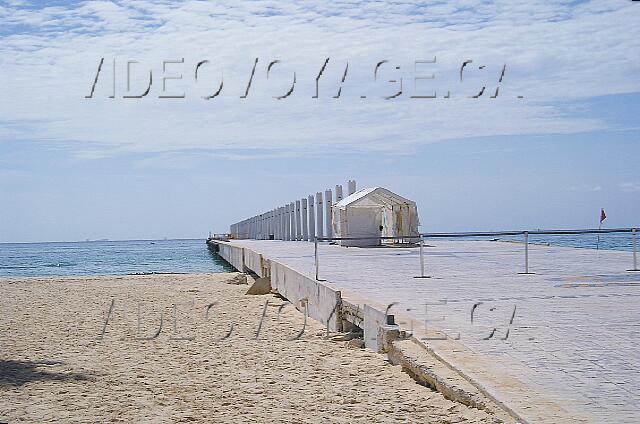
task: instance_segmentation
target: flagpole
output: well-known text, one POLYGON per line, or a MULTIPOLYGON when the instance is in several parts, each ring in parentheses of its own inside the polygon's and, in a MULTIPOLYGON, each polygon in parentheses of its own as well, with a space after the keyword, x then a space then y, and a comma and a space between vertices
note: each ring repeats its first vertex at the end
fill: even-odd
MULTIPOLYGON (((601 208, 599 223, 599 232, 602 228, 602 224, 603 222, 606 218, 606 214, 604 210, 604 208, 601 208)), ((598 232, 596 249, 597 251, 599 250, 600 234, 598 232)))

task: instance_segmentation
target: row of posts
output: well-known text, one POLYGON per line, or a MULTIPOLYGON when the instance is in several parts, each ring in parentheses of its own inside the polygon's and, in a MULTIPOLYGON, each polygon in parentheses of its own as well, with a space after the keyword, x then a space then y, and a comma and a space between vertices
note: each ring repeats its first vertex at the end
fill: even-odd
MULTIPOLYGON (((276 208, 261 214, 231 225, 230 231, 236 238, 269 239, 293 241, 312 241, 317 237, 325 237, 329 238, 333 237, 332 224, 332 206, 343 199, 343 190, 342 185, 335 185, 335 200, 331 189, 324 190, 324 195, 320 192, 276 208)), ((356 192, 356 181, 349 180, 348 185, 347 196, 356 192)))

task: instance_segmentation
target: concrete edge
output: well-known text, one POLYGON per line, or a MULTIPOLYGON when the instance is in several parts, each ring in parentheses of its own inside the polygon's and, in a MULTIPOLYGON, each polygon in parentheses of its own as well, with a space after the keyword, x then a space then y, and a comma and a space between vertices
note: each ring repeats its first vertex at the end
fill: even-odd
MULTIPOLYGON (((307 300, 307 305, 312 305, 308 298, 300 295, 315 293, 322 287, 337 294, 337 299, 332 303, 330 309, 334 310, 335 322, 330 325, 331 317, 316 310, 307 310, 310 317, 326 325, 329 331, 342 331, 342 320, 353 316, 354 320, 361 318, 358 323, 352 322, 364 329, 365 346, 377 353, 391 354, 390 361, 397 361, 414 378, 432 384, 433 388, 451 400, 481 409, 487 408, 487 401, 481 402, 475 393, 479 392, 486 396, 501 411, 522 424, 530 423, 499 400, 474 380, 419 340, 415 340, 426 352, 448 369, 456 373, 475 388, 475 390, 463 390, 451 380, 431 372, 427 372, 428 368, 419 365, 415 359, 403 352, 403 350, 393 346, 393 342, 397 340, 401 329, 396 325, 388 325, 387 313, 381 311, 382 306, 358 297, 357 301, 363 301, 362 309, 357 303, 344 301, 347 314, 342 314, 342 303, 341 292, 329 287, 328 282, 315 280, 294 269, 271 259, 265 259, 269 263, 271 284, 273 289, 292 303, 300 310, 299 300, 307 300), (289 280, 297 280, 292 287, 289 280)), ((218 254, 232 266, 241 272, 245 272, 249 270, 245 262, 245 251, 250 251, 264 260, 260 254, 246 247, 237 246, 225 241, 213 241, 218 247, 218 254)), ((442 373, 445 368, 439 368, 442 373)))

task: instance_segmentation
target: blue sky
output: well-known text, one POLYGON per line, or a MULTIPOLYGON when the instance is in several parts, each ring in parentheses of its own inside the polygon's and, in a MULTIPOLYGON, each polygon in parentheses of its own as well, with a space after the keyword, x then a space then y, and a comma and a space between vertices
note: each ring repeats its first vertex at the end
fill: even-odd
POLYGON ((226 231, 230 223, 355 178, 360 187, 382 185, 417 201, 424 231, 596 226, 600 207, 607 209, 609 227, 640 225, 640 126, 636 115, 640 107, 640 4, 623 1, 572 2, 564 1, 498 2, 475 1, 373 2, 134 2, 0 2, 0 75, 4 93, 0 108, 0 242, 54 240, 202 237, 209 231, 226 231), (184 77, 169 84, 186 99, 161 99, 162 61, 184 57, 184 63, 171 68, 184 77), (124 99, 126 60, 139 60, 131 83, 141 93, 149 70, 155 74, 150 94, 142 99, 124 99), (504 63, 507 69, 497 99, 467 97, 485 84, 492 95, 504 63), (320 99, 313 99, 316 76, 326 56, 331 58, 320 83, 320 99), (92 99, 87 99, 101 57, 106 62, 92 99), (259 60, 249 97, 241 99, 256 56, 259 60), (116 99, 109 99, 111 62, 116 59, 116 99), (347 62, 350 67, 340 99, 333 99, 347 62), (293 71, 296 75, 295 90, 288 99, 274 100, 291 86, 293 71), (217 88, 222 74, 224 88, 215 100, 201 99, 217 88), (192 77, 196 63, 208 58, 197 83, 192 77), (380 98, 396 91, 402 77, 403 95, 389 101, 380 98), (414 82, 414 76, 433 71, 436 79, 414 82), (409 99, 410 95, 436 92, 437 99, 409 99), (460 64, 471 58, 463 83, 459 79, 460 64), (415 61, 435 58, 437 63, 416 68, 415 61), (374 82, 374 64, 388 59, 374 82), (267 79, 267 65, 281 59, 267 79))

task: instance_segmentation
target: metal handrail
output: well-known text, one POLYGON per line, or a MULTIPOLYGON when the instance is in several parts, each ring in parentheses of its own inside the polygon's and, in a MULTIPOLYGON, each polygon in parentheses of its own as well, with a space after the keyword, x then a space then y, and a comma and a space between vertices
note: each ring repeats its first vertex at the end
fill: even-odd
POLYGON ((407 239, 419 239, 421 235, 401 235, 399 236, 374 236, 352 237, 314 237, 319 241, 330 241, 351 240, 384 240, 407 239))
POLYGON ((525 233, 531 235, 560 235, 583 234, 612 233, 632 233, 638 229, 631 226, 631 228, 601 229, 570 229, 548 230, 530 230, 508 231, 499 231, 493 232, 489 231, 485 232, 463 232, 441 233, 421 233, 422 237, 435 238, 472 237, 477 236, 517 235, 524 235, 525 233))
POLYGON ((421 274, 415 278, 431 278, 425 274, 424 247, 424 238, 451 238, 472 237, 491 236, 510 235, 508 236, 521 235, 524 237, 524 244, 525 256, 524 271, 518 274, 534 274, 529 269, 529 235, 560 235, 583 234, 622 233, 632 233, 633 259, 633 268, 627 271, 639 271, 637 264, 637 233, 638 229, 635 227, 628 228, 604 229, 579 229, 541 230, 534 230, 482 232, 463 232, 441 233, 420 233, 419 235, 387 236, 373 237, 375 236, 363 237, 314 237, 315 278, 319 281, 319 269, 318 246, 319 241, 362 240, 385 240, 408 239, 419 239, 420 264, 421 274))
POLYGON ((546 230, 522 230, 500 231, 458 232, 452 232, 444 233, 440 232, 434 233, 421 233, 417 235, 383 236, 345 237, 316 237, 320 241, 358 240, 366 240, 371 239, 375 240, 396 239, 414 239, 422 237, 427 238, 446 238, 469 237, 489 236, 512 235, 563 235, 580 234, 613 233, 632 233, 638 229, 634 227, 629 228, 603 229, 568 229, 546 230))

